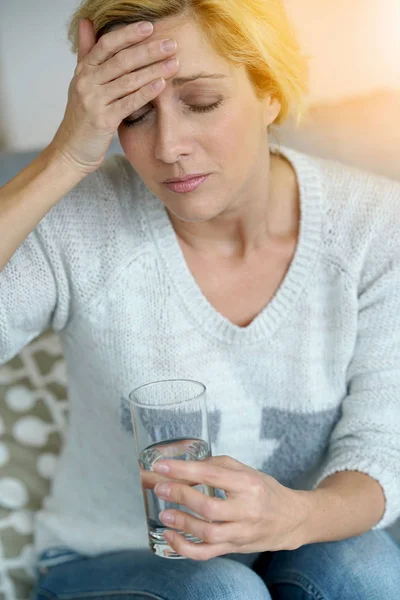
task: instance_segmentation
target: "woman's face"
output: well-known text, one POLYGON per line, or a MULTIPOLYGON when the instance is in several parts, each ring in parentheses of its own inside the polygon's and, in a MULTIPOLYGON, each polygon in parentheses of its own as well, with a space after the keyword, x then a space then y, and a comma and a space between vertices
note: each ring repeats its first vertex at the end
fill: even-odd
POLYGON ((235 212, 244 204, 264 193, 268 178, 268 143, 267 126, 273 122, 279 113, 279 103, 269 98, 261 102, 256 96, 244 67, 236 68, 214 52, 201 30, 193 23, 180 17, 163 20, 155 24, 152 40, 171 37, 177 41, 180 69, 156 99, 129 116, 126 120, 131 120, 144 116, 142 121, 130 127, 122 123, 118 130, 121 145, 128 159, 146 185, 164 204, 171 212, 184 221, 207 221, 226 213, 235 212), (180 194, 171 190, 164 184, 165 180, 184 177, 193 174, 209 174, 208 179, 193 191, 180 194), (201 73, 210 76, 181 84, 175 78, 189 78, 201 73), (206 112, 198 112, 203 107, 209 107, 206 112))

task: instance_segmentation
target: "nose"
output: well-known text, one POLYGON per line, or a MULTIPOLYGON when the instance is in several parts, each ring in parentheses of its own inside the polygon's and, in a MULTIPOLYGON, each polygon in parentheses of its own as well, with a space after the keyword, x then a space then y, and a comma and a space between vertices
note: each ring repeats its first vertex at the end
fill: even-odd
POLYGON ((180 157, 191 153, 191 144, 189 140, 187 129, 181 119, 174 115, 170 113, 158 117, 157 122, 155 148, 155 158, 166 163, 175 163, 180 157))

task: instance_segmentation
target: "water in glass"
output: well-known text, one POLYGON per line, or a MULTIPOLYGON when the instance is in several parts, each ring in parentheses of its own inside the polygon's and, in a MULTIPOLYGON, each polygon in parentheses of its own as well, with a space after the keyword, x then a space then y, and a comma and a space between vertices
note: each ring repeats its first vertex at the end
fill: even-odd
MULTIPOLYGON (((142 451, 140 455, 140 465, 144 471, 152 471, 155 463, 161 459, 169 459, 191 461, 198 461, 203 460, 211 456, 210 448, 205 440, 193 438, 176 438, 170 440, 152 444, 142 451)), ((143 492, 148 525, 150 545, 154 553, 169 558, 183 558, 170 547, 163 534, 169 528, 160 521, 159 514, 162 510, 171 509, 177 509, 198 516, 186 507, 162 499, 157 496, 152 488, 143 487, 143 492)), ((214 497, 214 488, 203 484, 193 486, 206 496, 214 497)), ((187 533, 179 532, 189 540, 196 543, 203 541, 187 533)))

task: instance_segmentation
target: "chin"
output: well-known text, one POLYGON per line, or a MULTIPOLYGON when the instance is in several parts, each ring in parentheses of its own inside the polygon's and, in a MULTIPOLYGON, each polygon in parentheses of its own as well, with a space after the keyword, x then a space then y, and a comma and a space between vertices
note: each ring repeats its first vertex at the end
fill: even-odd
POLYGON ((210 221, 222 213, 226 208, 222 202, 215 201, 216 194, 212 194, 210 199, 210 192, 202 193, 198 190, 188 194, 176 195, 172 193, 163 194, 158 196, 166 208, 177 217, 183 221, 195 223, 203 221, 210 221))
POLYGON ((223 211, 220 207, 202 206, 177 206, 170 202, 164 204, 169 212, 173 213, 178 218, 183 221, 196 223, 197 222, 204 222, 212 220, 221 215, 223 211))

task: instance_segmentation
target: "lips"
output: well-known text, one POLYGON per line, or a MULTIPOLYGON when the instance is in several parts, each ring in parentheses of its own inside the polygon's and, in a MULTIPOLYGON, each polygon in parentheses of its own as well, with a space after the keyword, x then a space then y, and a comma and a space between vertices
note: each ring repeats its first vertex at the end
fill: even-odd
POLYGON ((164 183, 179 183, 188 181, 192 179, 196 179, 199 178, 204 177, 208 174, 200 173, 198 174, 194 174, 188 175, 182 178, 174 179, 169 179, 163 182, 164 183))
POLYGON ((210 176, 206 175, 204 176, 199 176, 191 177, 182 182, 182 180, 175 182, 165 183, 164 185, 171 191, 180 194, 182 194, 193 191, 203 184, 208 178, 210 176))

